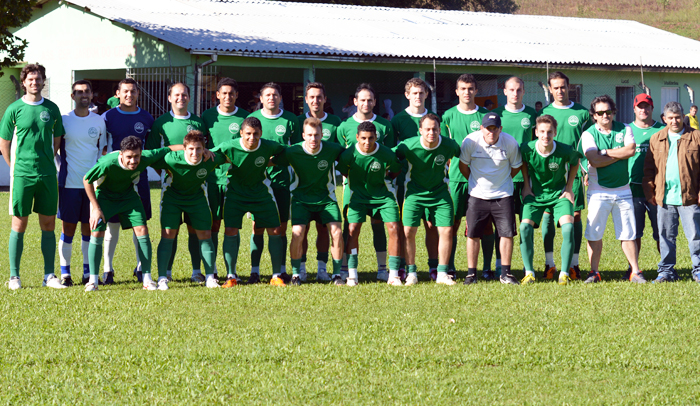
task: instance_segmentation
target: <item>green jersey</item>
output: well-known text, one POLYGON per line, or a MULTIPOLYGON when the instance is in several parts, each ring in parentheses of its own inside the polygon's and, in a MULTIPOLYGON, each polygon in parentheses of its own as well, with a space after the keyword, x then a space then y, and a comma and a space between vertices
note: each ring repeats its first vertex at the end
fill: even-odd
POLYGON ((551 115, 557 122, 557 130, 556 141, 573 147, 578 148, 579 142, 583 131, 590 126, 591 122, 589 111, 583 106, 572 101, 567 107, 561 107, 557 106, 553 103, 548 105, 542 110, 540 115, 551 115))
MULTIPOLYGON (((144 149, 153 149, 182 144, 187 133, 194 130, 200 131, 206 134, 204 123, 199 117, 190 113, 186 116, 177 116, 171 111, 162 115, 155 120, 147 139, 145 145, 144 149)), ((206 147, 212 147, 208 141, 206 147)))
POLYGON ((246 149, 241 143, 241 138, 224 142, 224 143, 216 147, 212 151, 218 154, 219 152, 225 154, 231 164, 228 174, 229 178, 227 196, 243 202, 256 202, 271 198, 271 183, 267 169, 268 163, 272 157, 284 151, 285 147, 277 142, 265 139, 261 139, 257 148, 250 150, 246 149))
MULTIPOLYGON (((625 124, 619 122, 613 121, 610 133, 605 133, 599 130, 598 125, 591 126, 583 133, 581 143, 585 152, 594 149, 601 150, 607 150, 621 148, 628 144, 634 143, 634 139, 630 127, 625 124)), ((609 189, 622 187, 629 184, 629 172, 627 159, 621 159, 607 166, 595 168, 589 166, 589 190, 596 189, 596 185, 609 189)))
POLYGON ((11 142, 10 177, 28 177, 51 176, 56 177, 57 172, 54 160, 54 139, 60 137, 65 134, 60 111, 54 103, 47 99, 43 99, 38 102, 28 102, 21 98, 12 103, 6 110, 0 122, 0 138, 11 142))
MULTIPOLYGON (((249 113, 245 110, 236 107, 232 113, 225 113, 219 110, 218 106, 206 110, 202 115, 202 120, 207 131, 207 136, 212 146, 217 146, 227 141, 240 137, 240 127, 243 122, 249 113)), ((228 184, 228 178, 227 174, 230 164, 223 164, 216 168, 213 174, 208 179, 209 182, 224 185, 228 184)))
POLYGON ((109 107, 109 108, 113 108, 117 107, 120 103, 120 99, 115 96, 113 96, 109 98, 106 103, 109 107))
POLYGON ((534 140, 521 146, 521 152, 523 163, 527 165, 527 169, 530 180, 530 185, 536 201, 541 202, 545 202, 558 199, 567 186, 569 168, 573 165, 577 165, 580 155, 574 148, 568 145, 554 141, 552 150, 547 156, 537 150, 537 140, 534 140))
POLYGON ((203 159, 198 163, 195 164, 188 162, 183 151, 171 151, 162 159, 150 165, 155 169, 161 169, 166 171, 167 175, 163 183, 163 199, 168 198, 180 202, 192 202, 204 197, 204 183, 209 175, 214 171, 217 166, 227 162, 226 156, 222 153, 215 154, 215 158, 206 161, 203 159))
MULTIPOLYGON (((455 141, 460 146, 466 137, 470 134, 480 129, 483 117, 490 111, 478 106, 474 110, 468 111, 462 110, 459 106, 455 106, 447 110, 443 115, 441 125, 441 135, 449 138, 455 141)), ((463 176, 459 170, 459 154, 452 159, 449 170, 449 178, 451 182, 468 182, 468 179, 463 176)))
MULTIPOLYGON (((511 110, 504 106, 492 110, 501 117, 502 126, 504 132, 512 136, 517 141, 519 145, 524 145, 531 141, 533 137, 537 114, 536 110, 530 107, 523 105, 521 109, 515 110, 511 110)), ((514 182, 523 182, 523 177, 520 171, 513 179, 514 182)))
POLYGON ((372 204, 384 202, 388 198, 395 200, 394 188, 390 180, 386 179, 386 172, 398 173, 401 167, 395 153, 388 147, 377 143, 373 152, 365 154, 358 149, 356 144, 341 154, 338 165, 338 169, 347 179, 351 201, 368 204, 372 204))
POLYGON ((655 121, 649 128, 640 128, 633 122, 629 124, 633 134, 636 146, 635 155, 628 159, 628 164, 631 186, 634 197, 645 197, 641 187, 643 174, 645 157, 649 147, 650 138, 657 132, 665 127, 665 125, 655 121))
MULTIPOLYGON (((409 113, 407 109, 400 112, 393 117, 391 121, 395 136, 398 142, 417 136, 420 136, 419 129, 419 123, 422 117, 432 112, 426 109, 423 114, 418 114, 416 115, 409 113)), ((446 137, 446 134, 442 135, 446 137)))
POLYGON ((458 157, 460 153, 460 147, 454 140, 441 136, 436 147, 429 149, 422 143, 421 137, 413 137, 400 143, 394 150, 398 158, 407 162, 408 168, 405 178, 405 186, 406 196, 415 195, 433 197, 442 192, 448 192, 447 163, 454 157, 458 157))
MULTIPOLYGON (((347 148, 357 143, 357 129, 361 122, 356 119, 354 115, 343 122, 338 128, 337 137, 339 143, 347 148)), ((375 125, 377 132, 377 141, 378 143, 391 148, 395 146, 395 136, 391 122, 381 117, 374 115, 372 119, 368 120, 375 125)))
POLYGON ((313 154, 305 149, 302 142, 288 148, 274 160, 275 164, 290 165, 295 172, 295 180, 290 187, 293 198, 303 203, 316 204, 327 203, 331 201, 336 201, 335 190, 335 163, 345 148, 334 142, 322 141, 319 151, 313 154))
POLYGON ((147 167, 160 160, 171 151, 169 148, 160 148, 153 150, 146 150, 142 151, 141 159, 139 164, 136 169, 132 170, 125 168, 119 158, 121 151, 115 151, 100 158, 96 164, 85 174, 84 179, 91 183, 96 182, 96 195, 103 196, 108 200, 125 200, 137 195, 135 187, 139 180, 140 175, 147 167))
MULTIPOLYGON (((338 143, 337 132, 339 126, 341 125, 342 121, 339 117, 331 114, 325 113, 325 116, 321 119, 322 125, 322 140, 338 143)), ((303 141, 302 132, 303 134, 303 124, 306 119, 309 118, 309 113, 307 113, 297 117, 297 124, 299 129, 298 136, 291 140, 293 145, 303 141)))
MULTIPOLYGON (((249 116, 258 118, 262 125, 262 139, 273 141, 282 146, 290 146, 292 139, 298 139, 300 129, 298 128, 296 115, 288 111, 282 110, 276 115, 272 116, 264 115, 262 108, 250 114, 249 116)), ((287 167, 279 166, 274 166, 267 169, 273 187, 286 188, 290 187, 290 174, 287 167)))

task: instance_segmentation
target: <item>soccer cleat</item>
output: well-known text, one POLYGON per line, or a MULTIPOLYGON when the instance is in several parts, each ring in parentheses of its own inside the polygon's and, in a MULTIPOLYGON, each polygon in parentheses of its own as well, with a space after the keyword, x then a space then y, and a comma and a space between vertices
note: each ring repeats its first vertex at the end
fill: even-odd
POLYGON ((578 280, 581 278, 580 269, 579 265, 573 265, 575 266, 571 266, 569 270, 569 275, 572 281, 573 280, 578 280))
POLYGON ((194 273, 193 275, 192 273, 191 280, 194 282, 198 283, 202 283, 206 282, 206 278, 204 274, 200 273, 194 273))
POLYGON ((284 272, 283 272, 279 274, 279 278, 283 281, 285 285, 290 283, 291 281, 291 277, 288 273, 284 272))
POLYGON ((137 279, 138 282, 143 282, 143 274, 137 265, 133 272, 133 276, 137 279))
POLYGON ((405 282, 405 286, 411 286, 416 284, 419 282, 416 274, 412 273, 410 273, 407 277, 405 282))
POLYGON ((85 284, 85 292, 90 292, 99 290, 98 289, 98 284, 93 283, 88 281, 89 282, 85 284))
POLYGON ((522 278, 520 283, 523 285, 529 284, 533 284, 537 281, 536 280, 535 276, 527 273, 523 279, 522 278))
POLYGON ((520 283, 512 274, 504 273, 499 277, 500 282, 503 284, 519 285, 520 283))
POLYGON ((643 284, 647 282, 642 273, 643 272, 639 272, 637 273, 631 273, 629 280, 629 281, 634 283, 643 284))
POLYGON ((105 272, 103 275, 103 284, 105 285, 109 285, 114 284, 114 273, 113 271, 111 272, 105 272))
POLYGON ((53 274, 49 274, 46 279, 43 280, 42 286, 46 287, 50 287, 56 289, 64 289, 68 287, 63 285, 62 285, 58 278, 53 274))
POLYGON ((544 278, 544 279, 549 280, 555 279, 557 272, 556 266, 552 266, 550 267, 547 265, 545 265, 544 278))
POLYGON ((387 284, 393 286, 403 286, 403 284, 401 281, 400 277, 396 276, 392 277, 389 277, 387 281, 387 284))
POLYGON ((631 280, 632 270, 631 266, 628 266, 627 270, 626 270, 621 279, 624 281, 629 281, 631 280))
POLYGON ((346 284, 343 281, 341 276, 339 275, 333 275, 331 281, 335 286, 342 286, 346 284))
POLYGON ((700 283, 700 271, 694 271, 692 274, 692 279, 696 282, 700 283))
POLYGON ((270 285, 273 286, 282 286, 282 287, 286 286, 286 284, 281 277, 275 276, 270 281, 270 285))
MULTIPOLYGON (((432 281, 435 281, 437 278, 437 269, 430 269, 429 272, 429 276, 432 281)), ((454 280, 454 277, 453 278, 454 280)))
POLYGON ((453 280, 456 280, 457 276, 457 271, 455 269, 451 269, 447 271, 448 276, 449 275, 452 276, 453 280))
POLYGON ((469 274, 465 277, 464 284, 467 285, 473 284, 477 283, 477 277, 476 273, 472 273, 474 274, 469 274))
POLYGON ((597 283, 602 281, 600 274, 596 271, 590 271, 584 283, 597 283))
POLYGON ((247 284, 257 284, 261 283, 261 281, 259 273, 255 272, 256 273, 251 273, 249 278, 248 279, 247 284))
POLYGON ((61 279, 61 284, 66 287, 70 287, 74 286, 73 280, 72 280, 71 276, 67 276, 67 277, 64 278, 63 276, 61 279))
POLYGON ((291 285, 296 286, 301 286, 302 282, 301 277, 300 275, 293 275, 291 281, 291 285))
POLYGON ((568 285, 571 281, 570 275, 567 275, 563 273, 562 272, 559 276, 558 283, 560 285, 568 285))
POLYGON ((225 283, 220 287, 225 288, 230 288, 236 286, 237 286, 238 282, 235 278, 228 278, 225 283))
POLYGON ((219 288, 220 286, 217 279, 212 277, 208 277, 210 278, 206 278, 205 287, 208 288, 212 289, 215 288, 219 288))
POLYGON ((377 273, 377 280, 382 281, 388 281, 389 277, 389 272, 386 270, 379 270, 377 273))
POLYGON ((144 282, 143 283, 143 290, 153 291, 157 290, 157 286, 156 282, 151 280, 152 281, 144 282))
POLYGON ((482 279, 483 277, 484 281, 491 281, 495 280, 495 273, 489 269, 490 270, 483 270, 482 275, 482 279))
POLYGON ((169 289, 168 282, 168 278, 166 277, 159 277, 157 283, 157 289, 161 291, 164 291, 169 289))
POLYGON ((21 284, 20 279, 18 276, 12 276, 6 284, 7 284, 9 289, 12 290, 17 290, 21 288, 21 284))
POLYGON ((358 285, 359 284, 357 279, 351 278, 347 278, 346 283, 347 286, 349 286, 353 287, 358 285))
MULTIPOLYGON (((306 282, 307 278, 307 272, 305 269, 301 269, 299 273, 299 277, 302 282, 306 282)), ((292 278, 293 280, 293 277, 292 278)))
POLYGON ((328 282, 332 280, 331 275, 329 275, 327 271, 321 270, 320 269, 317 273, 316 278, 317 281, 324 282, 328 282))
POLYGON ((441 284, 451 286, 456 284, 455 280, 453 279, 451 275, 447 274, 437 275, 436 282, 437 284, 441 284))

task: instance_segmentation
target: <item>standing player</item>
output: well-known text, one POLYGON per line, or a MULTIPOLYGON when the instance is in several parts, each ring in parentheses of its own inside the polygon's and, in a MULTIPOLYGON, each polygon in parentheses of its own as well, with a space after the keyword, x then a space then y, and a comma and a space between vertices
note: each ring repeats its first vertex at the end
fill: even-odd
POLYGON ((527 284, 536 282, 533 263, 534 253, 534 227, 539 225, 545 210, 553 214, 556 222, 561 225, 563 239, 561 248, 562 268, 558 281, 559 285, 567 285, 570 280, 568 271, 573 253, 573 201, 573 184, 578 170, 579 154, 570 146, 558 143, 553 140, 557 132, 557 122, 552 116, 544 115, 537 118, 535 134, 537 139, 521 146, 521 153, 523 161, 522 169, 524 182, 522 191, 523 205, 520 228, 521 238, 521 253, 526 274, 520 283, 527 284))
POLYGON ((44 277, 43 286, 55 288, 66 288, 54 274, 54 266, 56 247, 56 241, 54 232, 56 211, 58 204, 58 188, 54 158, 64 132, 60 111, 54 103, 42 97, 41 93, 46 78, 44 66, 36 64, 29 64, 23 68, 20 74, 20 82, 26 94, 11 104, 5 112, 0 123, 0 151, 10 169, 10 214, 12 218, 9 242, 10 281, 8 286, 13 291, 21 288, 19 272, 28 218, 32 211, 38 214, 41 233, 41 250, 44 260, 44 277))
MULTIPOLYGON (((218 82, 216 96, 220 104, 207 110, 201 116, 207 130, 210 145, 217 146, 240 136, 241 123, 249 115, 247 111, 236 106, 238 95, 238 86, 236 80, 229 78, 223 78, 218 82)), ((218 239, 223 213, 224 200, 228 182, 228 164, 223 164, 210 174, 207 183, 207 197, 212 215, 212 236, 215 258, 218 250, 218 239)), ((234 282, 227 281, 223 287, 233 286, 234 282)), ((241 280, 234 274, 235 284, 241 280)))
POLYGON ((423 217, 437 228, 439 235, 439 256, 436 268, 436 283, 452 285, 456 283, 447 272, 452 241, 451 235, 454 215, 453 203, 449 191, 446 176, 446 166, 450 159, 460 154, 460 146, 453 140, 440 136, 440 122, 436 115, 429 113, 420 119, 420 137, 413 137, 403 141, 395 148, 396 155, 407 162, 408 168, 405 178, 406 195, 402 210, 402 219, 406 241, 406 246, 408 274, 405 285, 412 285, 418 282, 415 258, 416 252, 416 231, 423 217))
MULTIPOLYGON (((585 107, 569 99, 569 78, 563 73, 558 71, 550 74, 548 78, 549 90, 555 100, 540 112, 551 116, 558 122, 556 139, 558 144, 566 144, 579 151, 579 143, 582 133, 590 125, 590 114, 585 107)), ((581 220, 581 212, 585 207, 584 187, 580 172, 573 184, 574 202, 574 253, 569 271, 571 279, 580 279, 579 258, 580 249, 583 233, 583 228, 581 220)), ((545 212, 541 223, 545 254, 545 269, 544 273, 545 279, 554 279, 556 275, 556 268, 553 257, 554 239, 556 229, 553 218, 550 213, 545 212)))
MULTIPOLYGON (((155 149, 172 145, 184 144, 184 138, 191 131, 205 132, 203 120, 187 110, 190 101, 189 88, 186 84, 179 82, 172 85, 168 91, 168 99, 172 109, 155 120, 150 134, 145 144, 145 150, 155 149)), ((192 268, 192 281, 201 283, 205 282, 205 277, 201 272, 200 241, 195 230, 188 222, 189 212, 184 211, 188 232, 188 249, 190 253, 192 268)), ((177 243, 175 238, 172 251, 172 257, 168 266, 167 275, 171 279, 172 266, 175 256, 177 243)), ((166 187, 165 174, 161 174, 162 188, 166 187)), ((178 232, 173 232, 176 237, 178 232)))
POLYGON ((400 263, 398 233, 399 212, 394 189, 390 181, 386 179, 387 174, 397 174, 400 169, 400 165, 396 156, 392 150, 385 146, 378 143, 376 126, 371 122, 367 121, 360 124, 357 131, 356 142, 341 155, 338 166, 340 171, 347 179, 346 190, 350 196, 346 216, 349 224, 348 261, 348 274, 347 285, 352 286, 358 285, 358 260, 359 238, 362 223, 366 220, 367 215, 374 217, 381 217, 382 222, 386 223, 389 234, 388 250, 389 258, 389 274, 387 278, 387 283, 394 286, 402 286, 399 276, 399 269, 400 263))
MULTIPOLYGON (((155 119, 150 114, 138 106, 139 91, 137 82, 131 78, 127 78, 119 82, 116 93, 120 102, 118 106, 109 110, 102 115, 106 125, 108 139, 107 150, 118 151, 121 147, 121 141, 127 137, 133 135, 140 139, 144 145, 155 119)), ((120 223, 119 218, 107 218, 108 222, 104 238, 106 248, 104 254, 104 272, 103 279, 105 284, 114 284, 114 277, 113 260, 119 237, 120 223)), ((146 220, 151 219, 151 202, 147 171, 143 170, 137 182, 137 189, 143 205, 146 220)), ((138 254, 138 240, 135 233, 133 239, 137 262, 137 266, 134 270, 134 275, 138 277, 138 273, 140 269, 138 254)))
MULTIPOLYGON (((292 112, 283 110, 280 106, 282 100, 281 88, 278 84, 270 82, 262 86, 260 93, 261 109, 251 113, 250 117, 256 117, 262 125, 262 139, 271 140, 282 146, 289 146, 291 140, 298 138, 297 118, 292 112)), ((273 166, 268 169, 270 183, 274 196, 274 200, 278 207, 281 237, 283 248, 282 264, 280 268, 281 276, 285 283, 289 282, 290 278, 285 270, 287 242, 286 230, 290 215, 290 201, 291 197, 289 188, 291 183, 289 167, 273 166)), ((251 279, 248 283, 257 283, 255 279, 257 277, 259 282, 259 267, 264 245, 264 229, 269 227, 257 226, 254 221, 250 244, 251 256, 251 279)))
MULTIPOLYGON (((337 130, 342 122, 340 118, 332 114, 326 113, 324 110, 327 100, 323 84, 317 82, 307 83, 305 99, 310 111, 297 117, 297 126, 302 132, 305 120, 309 118, 315 118, 321 121, 322 127, 322 140, 326 142, 338 143, 337 136, 337 130)), ((316 245, 317 249, 317 280, 324 281, 330 281, 330 277, 327 272, 328 252, 330 245, 329 231, 325 225, 320 222, 318 217, 311 216, 316 221, 317 237, 316 245)), ((306 281, 306 269, 305 265, 308 246, 308 239, 307 239, 309 227, 306 227, 303 245, 303 251, 300 268, 300 277, 302 281, 306 281)), ((300 138, 291 142, 295 144, 302 141, 300 138)), ((332 160, 330 165, 333 165, 332 172, 336 172, 332 160)))
POLYGON ((71 97, 76 104, 76 109, 62 116, 65 134, 60 146, 59 191, 59 203, 58 218, 62 220, 62 231, 59 242, 58 247, 61 270, 61 283, 66 286, 72 286, 71 270, 72 244, 78 221, 81 223, 83 266, 83 284, 87 283, 89 272, 89 259, 88 255, 90 236, 89 218, 90 214, 90 202, 84 189, 82 180, 84 175, 97 161, 101 155, 102 148, 106 143, 106 129, 104 119, 99 115, 88 110, 93 96, 91 84, 88 80, 79 80, 73 84, 71 97))

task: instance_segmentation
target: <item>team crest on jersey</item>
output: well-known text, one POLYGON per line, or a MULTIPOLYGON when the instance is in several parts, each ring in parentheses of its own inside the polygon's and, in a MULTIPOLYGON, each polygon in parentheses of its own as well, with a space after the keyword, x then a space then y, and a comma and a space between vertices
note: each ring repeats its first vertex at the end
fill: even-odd
POLYGON ((257 158, 256 159, 254 162, 257 167, 263 167, 261 166, 265 165, 266 161, 264 157, 261 156, 257 158))
POLYGON ((445 165, 446 160, 444 156, 444 155, 440 155, 442 154, 436 156, 434 161, 436 165, 441 166, 445 165))
POLYGON ((203 168, 201 168, 196 172, 196 176, 200 179, 202 179, 206 177, 207 175, 207 170, 203 168))
POLYGON ((327 169, 329 165, 327 161, 326 160, 322 160, 318 162, 317 168, 321 171, 323 171, 327 169))
POLYGON ((329 139, 331 135, 331 131, 328 129, 323 129, 322 132, 322 138, 323 140, 327 140, 329 139))
POLYGON ((480 129, 480 125, 479 121, 472 121, 470 124, 470 129, 472 132, 476 131, 480 129))
POLYGON ((41 121, 46 122, 48 122, 49 121, 51 117, 49 112, 45 110, 40 113, 40 117, 41 121))
POLYGON ((286 133, 286 127, 282 125, 278 125, 275 129, 275 133, 279 136, 284 136, 286 133))
POLYGON ((381 168, 381 164, 377 161, 373 161, 371 165, 370 164, 370 169, 372 172, 376 172, 380 170, 381 168))
POLYGON ((573 115, 568 118, 568 124, 573 127, 578 126, 579 122, 579 118, 577 116, 573 115))
POLYGON ((530 128, 531 124, 530 118, 526 117, 521 120, 521 127, 525 129, 526 129, 530 128))
POLYGON ((616 137, 616 142, 621 143, 623 141, 624 135, 623 133, 617 133, 615 139, 616 137))
POLYGON ((138 122, 134 124, 134 131, 140 134, 141 133, 144 131, 145 127, 143 123, 139 122, 138 122))
POLYGON ((548 165, 548 169, 549 167, 550 171, 555 172, 559 169, 559 164, 556 162, 550 162, 548 165))
POLYGON ((99 130, 95 127, 90 127, 88 131, 88 135, 92 138, 94 138, 98 137, 99 133, 99 130))
POLYGON ((196 130, 196 128, 194 126, 190 125, 187 126, 187 131, 190 132, 196 130))
POLYGON ((233 134, 239 132, 240 128, 239 124, 237 123, 233 123, 229 125, 229 131, 233 134))

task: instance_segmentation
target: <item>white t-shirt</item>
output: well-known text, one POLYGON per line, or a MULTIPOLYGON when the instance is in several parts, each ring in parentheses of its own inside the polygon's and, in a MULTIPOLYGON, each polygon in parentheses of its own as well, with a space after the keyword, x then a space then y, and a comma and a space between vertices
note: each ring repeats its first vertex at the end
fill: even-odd
POLYGON ((500 133, 498 141, 492 145, 488 145, 484 140, 481 129, 468 135, 461 144, 460 161, 469 166, 471 171, 469 179, 469 195, 486 200, 496 199, 513 196, 514 188, 510 169, 522 166, 522 160, 518 142, 510 135, 504 132, 500 133))
MULTIPOLYGON (((598 184, 597 169, 589 164, 588 165, 588 192, 599 192, 615 194, 621 194, 632 193, 628 184, 617 188, 606 188, 598 184)), ((583 131, 581 138, 581 145, 584 155, 589 151, 593 151, 597 152, 599 149, 595 142, 593 135, 587 131, 583 131)), ((635 144, 634 136, 629 125, 625 124, 624 145, 635 144)), ((609 131, 605 131, 597 123, 595 124, 596 129, 602 133, 609 133, 609 131)))
POLYGON ((87 117, 79 117, 72 111, 62 117, 65 134, 59 153, 60 162, 59 171, 59 183, 62 184, 65 179, 65 188, 84 189, 83 177, 95 164, 101 155, 101 151, 107 141, 105 120, 99 115, 91 111, 87 117))

